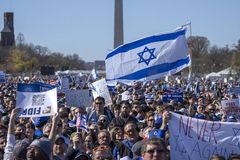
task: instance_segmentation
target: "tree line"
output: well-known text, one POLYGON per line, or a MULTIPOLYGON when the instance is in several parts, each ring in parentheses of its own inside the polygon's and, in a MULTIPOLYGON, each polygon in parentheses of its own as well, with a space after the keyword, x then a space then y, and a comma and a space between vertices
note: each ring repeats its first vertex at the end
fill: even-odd
MULTIPOLYGON (((64 53, 55 52, 51 52, 49 48, 38 45, 25 43, 24 35, 20 33, 16 38, 16 45, 11 47, 0 47, 0 70, 4 70, 8 73, 13 73, 32 72, 39 71, 41 66, 54 66, 56 70, 73 69, 80 70, 85 70, 85 61, 80 58, 78 54, 65 55, 64 53)), ((223 47, 214 46, 210 46, 210 41, 206 37, 196 36, 192 36, 187 39, 191 55, 192 61, 192 72, 197 75, 201 75, 206 74, 212 72, 217 72, 231 66, 234 69, 240 74, 240 39, 231 49, 227 46, 223 47)))
POLYGON ((240 71, 240 40, 230 48, 227 44, 225 47, 219 47, 215 45, 214 46, 210 46, 210 42, 206 37, 196 36, 192 36, 188 38, 188 45, 189 47, 192 60, 192 67, 193 73, 197 74, 198 75, 202 75, 207 74, 213 72, 218 72, 229 67, 232 67, 239 75, 240 71))
POLYGON ((31 43, 29 44, 25 43, 24 37, 23 34, 19 34, 16 39, 16 43, 15 46, 9 47, 0 47, 0 54, 1 52, 0 61, 0 70, 4 70, 8 73, 13 73, 32 72, 39 71, 41 66, 51 66, 55 67, 55 70, 64 70, 64 68, 71 69, 75 69, 84 70, 85 68, 85 61, 80 58, 78 54, 65 55, 64 53, 55 52, 51 52, 49 48, 38 45, 35 45, 31 43))

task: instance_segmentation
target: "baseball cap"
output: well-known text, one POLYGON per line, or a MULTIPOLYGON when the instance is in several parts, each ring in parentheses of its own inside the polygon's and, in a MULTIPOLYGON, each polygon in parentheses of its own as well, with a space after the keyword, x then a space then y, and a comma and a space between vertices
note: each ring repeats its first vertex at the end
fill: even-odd
POLYGON ((158 129, 154 129, 150 131, 148 135, 148 139, 155 138, 161 138, 162 136, 162 132, 158 129))
POLYGON ((35 146, 42 150, 48 158, 51 154, 51 143, 49 139, 48 138, 44 138, 44 137, 40 139, 36 139, 29 145, 31 146, 35 146))
POLYGON ((66 144, 69 145, 70 141, 69 139, 62 135, 57 135, 55 141, 55 143, 59 143, 57 142, 61 141, 66 144))
POLYGON ((76 160, 84 157, 85 158, 89 160, 92 159, 86 154, 81 152, 77 152, 79 153, 75 156, 74 160, 76 160))
POLYGON ((205 116, 202 114, 197 114, 195 117, 195 118, 200 119, 205 119, 205 116))
POLYGON ((232 116, 228 116, 227 121, 228 122, 237 122, 237 120, 235 116, 231 115, 232 116))
POLYGON ((17 157, 19 158, 26 159, 27 147, 29 146, 30 142, 31 141, 27 138, 24 139, 20 141, 16 144, 15 145, 13 151, 13 157, 17 157))

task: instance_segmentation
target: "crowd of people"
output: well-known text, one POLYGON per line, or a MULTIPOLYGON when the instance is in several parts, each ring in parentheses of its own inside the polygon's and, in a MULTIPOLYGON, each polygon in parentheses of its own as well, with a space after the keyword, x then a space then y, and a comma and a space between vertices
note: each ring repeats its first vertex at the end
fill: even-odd
MULTIPOLYGON (((220 100, 237 98, 236 94, 229 91, 230 88, 239 86, 238 81, 223 82, 222 80, 215 80, 199 79, 191 83, 183 78, 173 79, 168 81, 160 80, 156 80, 143 83, 141 82, 135 82, 133 86, 130 86, 119 83, 110 92, 113 104, 109 106, 106 105, 103 97, 99 96, 94 99, 92 106, 69 106, 66 104, 64 94, 58 95, 58 113, 50 117, 35 117, 27 118, 19 117, 22 108, 16 108, 16 89, 18 83, 30 83, 36 81, 36 79, 22 79, 11 77, 6 82, 0 85, 0 116, 1 120, 0 127, 0 159, 9 160, 51 160, 118 160, 122 159, 147 160, 160 160, 171 159, 170 154, 171 148, 169 142, 170 134, 168 128, 168 122, 171 117, 171 112, 206 120, 213 121, 225 121, 238 123, 239 117, 232 115, 227 115, 222 112, 220 100), (182 101, 171 100, 168 102, 163 102, 162 95, 170 88, 176 90, 180 90, 183 94, 182 101), (86 128, 79 129, 77 122, 79 115, 86 117, 86 128), (129 100, 122 100, 121 94, 126 91, 130 94, 129 100)), ((221 155, 212 155, 209 159, 216 160, 226 159, 221 155)), ((240 159, 240 154, 229 155, 228 159, 240 159)), ((77 88, 76 84, 72 83, 70 89, 77 88)), ((46 79, 44 83, 49 83, 50 79, 46 79)))

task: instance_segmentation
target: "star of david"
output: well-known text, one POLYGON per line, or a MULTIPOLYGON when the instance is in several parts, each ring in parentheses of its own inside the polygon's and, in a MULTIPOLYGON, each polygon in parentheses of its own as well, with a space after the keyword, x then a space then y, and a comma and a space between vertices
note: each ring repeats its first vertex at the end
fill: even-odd
POLYGON ((147 66, 149 64, 151 60, 156 58, 157 57, 153 54, 155 50, 155 48, 150 49, 147 47, 145 47, 143 51, 138 53, 137 53, 140 58, 138 63, 142 63, 143 61, 147 66), (149 54, 148 58, 144 58, 144 54, 149 54))

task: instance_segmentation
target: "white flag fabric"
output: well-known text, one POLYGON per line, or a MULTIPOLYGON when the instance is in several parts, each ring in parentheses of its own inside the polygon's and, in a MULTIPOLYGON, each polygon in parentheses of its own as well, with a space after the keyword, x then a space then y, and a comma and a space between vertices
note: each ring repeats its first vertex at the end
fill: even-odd
POLYGON ((93 68, 91 72, 91 75, 94 80, 98 79, 97 78, 97 74, 95 68, 93 68))
POLYGON ((171 160, 208 160, 214 154, 218 154, 223 156, 227 159, 228 156, 232 154, 239 154, 240 140, 240 123, 232 122, 228 122, 212 121, 202 120, 177 114, 175 113, 171 113, 171 120, 169 121, 170 143, 170 148, 171 148, 170 152, 171 160))
POLYGON ((57 114, 57 88, 53 88, 53 89, 43 92, 23 92, 17 91, 16 104, 17 107, 19 108, 23 108, 23 112, 21 115, 21 117, 35 117, 50 116, 55 114, 56 112, 57 114))
POLYGON ((180 71, 191 64, 191 60, 189 54, 189 52, 185 35, 186 31, 186 28, 181 28, 173 32, 164 34, 156 35, 144 38, 121 46, 117 48, 108 54, 105 60, 106 68, 106 81, 117 81, 125 83, 132 81, 143 81, 157 79, 163 77, 167 75, 171 75, 180 71))

